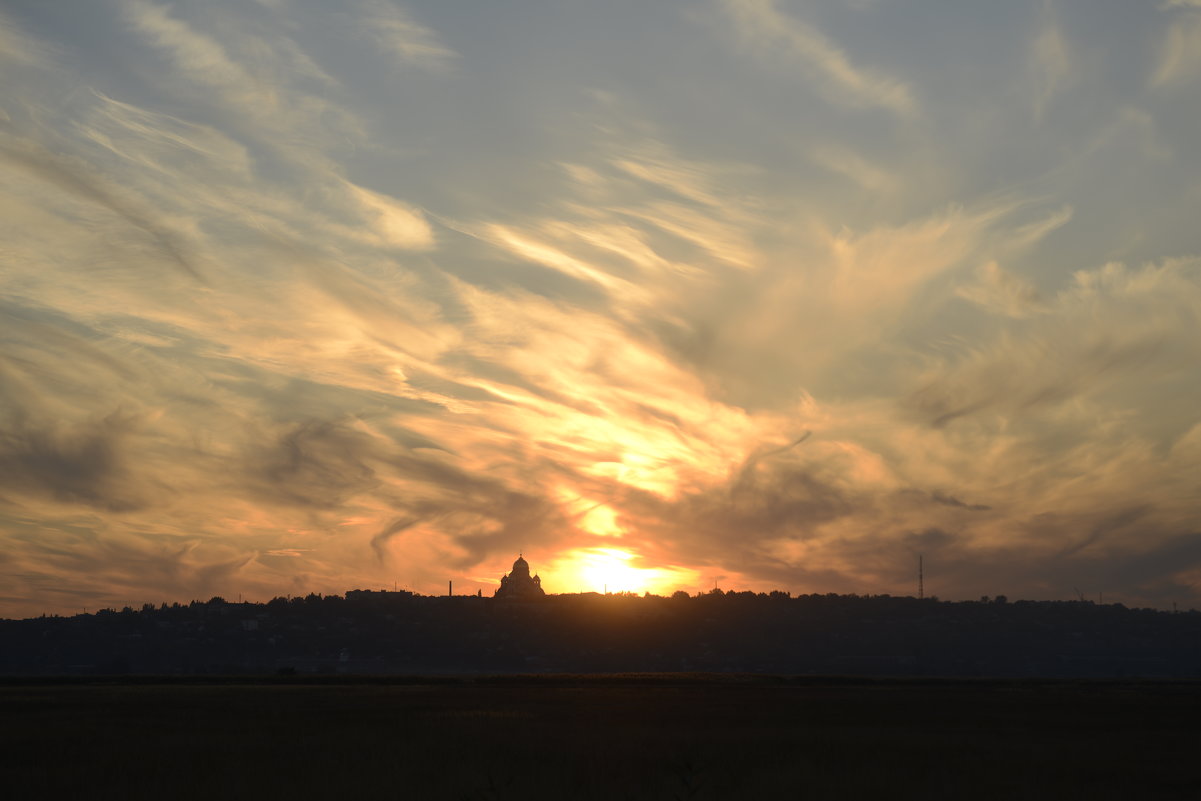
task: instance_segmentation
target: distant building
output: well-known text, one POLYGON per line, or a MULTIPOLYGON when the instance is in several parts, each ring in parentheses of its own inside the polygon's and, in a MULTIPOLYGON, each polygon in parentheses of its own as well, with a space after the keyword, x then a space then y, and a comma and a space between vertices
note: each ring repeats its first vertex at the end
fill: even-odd
POLYGON ((520 555, 513 564, 511 572, 501 578, 499 588, 495 591, 494 596, 499 599, 516 600, 527 600, 545 597, 545 593, 541 586, 540 577, 536 574, 531 576, 528 562, 520 555))

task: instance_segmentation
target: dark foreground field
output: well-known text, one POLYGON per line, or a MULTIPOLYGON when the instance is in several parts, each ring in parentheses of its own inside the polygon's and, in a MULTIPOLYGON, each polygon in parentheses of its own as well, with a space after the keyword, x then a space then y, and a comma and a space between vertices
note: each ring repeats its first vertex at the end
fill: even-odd
POLYGON ((1178 683, 900 682, 658 677, 560 677, 337 683, 19 683, 0 684, 0 719, 3 723, 0 784, 7 798, 222 799, 882 799, 1200 799, 1201 685, 1178 683))

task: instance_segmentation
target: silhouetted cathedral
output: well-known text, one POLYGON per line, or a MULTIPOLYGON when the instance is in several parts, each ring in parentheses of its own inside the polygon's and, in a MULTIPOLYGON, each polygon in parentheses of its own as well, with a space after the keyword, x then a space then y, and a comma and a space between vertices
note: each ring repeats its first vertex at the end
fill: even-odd
POLYGON ((522 600, 545 597, 545 593, 541 586, 540 577, 536 574, 531 577, 528 562, 520 555, 513 564, 511 572, 501 578, 500 587, 494 592, 494 597, 501 599, 522 600))

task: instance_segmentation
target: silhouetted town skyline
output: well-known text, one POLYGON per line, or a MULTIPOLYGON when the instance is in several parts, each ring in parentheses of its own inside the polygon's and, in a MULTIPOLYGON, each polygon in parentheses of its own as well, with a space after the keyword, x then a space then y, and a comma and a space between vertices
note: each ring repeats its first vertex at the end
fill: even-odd
POLYGON ((167 674, 402 674, 708 671, 758 673, 925 676, 1201 677, 1201 614, 1194 610, 1176 613, 1081 601, 1010 601, 1003 596, 951 602, 933 598, 722 591, 667 596, 589 593, 549 595, 542 593, 520 557, 495 595, 421 595, 403 590, 352 590, 342 595, 279 597, 265 603, 231 603, 222 598, 74 615, 0 621, 0 672, 8 675, 167 674))

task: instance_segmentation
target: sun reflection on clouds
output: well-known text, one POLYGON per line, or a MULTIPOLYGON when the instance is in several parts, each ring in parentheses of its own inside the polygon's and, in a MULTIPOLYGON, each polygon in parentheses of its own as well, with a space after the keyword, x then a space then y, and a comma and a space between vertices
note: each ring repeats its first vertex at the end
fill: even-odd
POLYGON ((433 235, 429 225, 418 212, 403 205, 398 201, 381 194, 347 182, 346 188, 351 197, 355 200, 370 219, 372 225, 383 244, 403 248, 423 249, 433 246, 433 235))
POLYGON ((626 532, 619 522, 616 511, 610 507, 599 503, 584 513, 579 524, 582 529, 598 536, 607 537, 620 537, 626 532))

